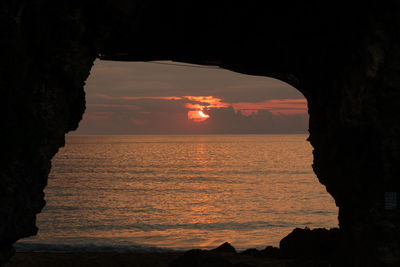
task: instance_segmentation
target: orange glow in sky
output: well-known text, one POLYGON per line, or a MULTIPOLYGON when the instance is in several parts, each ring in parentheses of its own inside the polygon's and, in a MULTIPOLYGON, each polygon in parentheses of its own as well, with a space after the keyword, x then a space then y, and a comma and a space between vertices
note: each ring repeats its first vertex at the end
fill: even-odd
POLYGON ((248 116, 252 114, 252 113, 257 114, 258 110, 266 109, 267 110, 274 114, 279 114, 277 113, 286 114, 303 114, 307 113, 307 103, 306 99, 271 99, 269 100, 265 100, 261 102, 242 102, 232 103, 231 105, 234 109, 236 111, 240 110, 244 116, 248 116))
MULTIPOLYGON (((235 102, 231 103, 227 102, 223 102, 223 99, 212 96, 138 96, 140 97, 132 96, 125 96, 115 97, 103 94, 96 94, 100 98, 114 100, 138 100, 143 99, 152 100, 150 99, 187 102, 183 104, 188 111, 188 119, 197 122, 201 122, 206 120, 211 117, 203 112, 204 109, 217 108, 215 109, 232 107, 236 112, 240 112, 244 116, 250 116, 257 115, 259 110, 267 110, 275 115, 282 114, 288 115, 303 114, 307 114, 307 103, 306 99, 270 99, 257 102, 235 102)), ((138 107, 134 105, 125 105, 133 109, 138 107)))

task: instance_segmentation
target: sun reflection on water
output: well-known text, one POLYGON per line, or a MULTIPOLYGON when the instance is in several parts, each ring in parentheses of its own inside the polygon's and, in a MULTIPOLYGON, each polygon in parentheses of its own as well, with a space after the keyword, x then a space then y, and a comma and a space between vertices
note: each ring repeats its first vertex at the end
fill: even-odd
POLYGON ((46 193, 47 205, 44 212, 38 216, 39 235, 26 241, 33 242, 56 243, 134 244, 172 248, 212 247, 226 241, 230 242, 239 249, 277 245, 280 239, 296 227, 333 227, 337 225, 337 210, 332 199, 318 182, 311 168, 312 157, 310 144, 305 143, 306 135, 211 135, 207 136, 100 136, 96 137, 68 136, 67 143, 53 161, 53 167, 46 193))

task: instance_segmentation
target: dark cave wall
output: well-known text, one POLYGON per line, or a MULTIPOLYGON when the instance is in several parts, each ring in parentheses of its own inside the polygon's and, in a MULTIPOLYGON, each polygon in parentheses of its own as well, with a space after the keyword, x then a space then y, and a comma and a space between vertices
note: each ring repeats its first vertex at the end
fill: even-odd
POLYGON ((12 244, 21 238, 37 234, 36 214, 40 212, 45 204, 43 189, 46 185, 52 158, 60 147, 64 145, 64 136, 66 132, 76 129, 85 109, 85 95, 83 89, 84 82, 89 74, 95 55, 88 44, 80 15, 80 11, 57 5, 49 5, 44 8, 41 4, 28 1, 2 1, 0 5, 1 30, 0 43, 2 53, 0 63, 0 83, 2 102, 1 109, 6 118, 3 123, 1 143, 0 202, 0 264, 13 253, 12 244))
POLYGON ((339 224, 343 237, 343 252, 346 258, 355 258, 354 266, 394 266, 399 263, 399 213, 397 209, 385 210, 385 192, 400 192, 397 178, 399 174, 399 117, 396 111, 399 91, 397 85, 398 76, 393 74, 400 71, 394 62, 399 62, 398 47, 392 45, 393 38, 389 43, 379 35, 373 34, 368 41, 359 50, 358 60, 343 72, 338 74, 337 79, 331 82, 333 86, 321 96, 318 91, 309 98, 310 125, 310 141, 314 148, 314 159, 313 168, 319 179, 333 196, 339 209, 339 224))
POLYGON ((43 190, 46 184, 52 157, 64 143, 64 134, 77 128, 85 107, 83 86, 95 58, 136 61, 166 59, 184 62, 215 65, 242 73, 275 77, 291 84, 300 90, 308 100, 310 117, 310 141, 314 148, 314 169, 320 181, 334 198, 339 208, 339 222, 343 238, 343 250, 338 258, 338 267, 350 262, 355 266, 393 266, 400 263, 400 227, 398 210, 385 210, 384 192, 399 192, 400 116, 398 109, 400 90, 399 70, 400 66, 399 5, 394 1, 367 6, 350 7, 310 1, 301 4, 288 1, 269 2, 266 6, 250 1, 234 3, 227 1, 193 3, 188 1, 100 1, 93 5, 88 1, 22 1, 4 1, 0 4, 1 32, 0 45, 4 53, 0 62, 0 84, 4 99, 2 108, 6 115, 1 164, 0 186, 0 262, 8 257, 16 240, 36 233, 35 218, 44 205, 43 190))
POLYGON ((343 237, 343 257, 354 260, 353 264, 357 266, 394 266, 399 264, 400 251, 399 218, 398 208, 391 209, 385 208, 385 192, 399 192, 399 184, 398 180, 400 169, 399 165, 400 117, 398 113, 399 81, 400 68, 398 27, 399 21, 395 14, 387 10, 378 9, 368 21, 368 28, 358 47, 351 56, 351 60, 336 70, 334 80, 329 80, 327 91, 315 90, 309 99, 310 127, 310 141, 314 148, 314 161, 313 168, 319 179, 333 196, 339 209, 339 224, 343 237))

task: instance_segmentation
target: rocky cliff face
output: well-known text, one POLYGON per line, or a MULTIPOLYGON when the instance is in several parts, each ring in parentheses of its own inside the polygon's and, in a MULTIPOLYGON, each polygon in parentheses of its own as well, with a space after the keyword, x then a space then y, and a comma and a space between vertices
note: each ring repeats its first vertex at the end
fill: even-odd
POLYGON ((6 115, 3 121, 1 144, 0 203, 0 263, 8 258, 12 252, 12 244, 21 238, 37 234, 36 214, 40 212, 45 203, 43 190, 47 183, 47 178, 51 165, 51 160, 60 147, 64 145, 64 136, 66 132, 76 129, 85 109, 85 103, 83 86, 96 55, 86 43, 85 29, 82 28, 79 10, 72 10, 65 7, 45 5, 21 1, 17 4, 13 1, 1 2, 1 35, 0 39, 2 51, 0 66, 0 83, 2 98, 2 113, 6 115))
POLYGON ((95 58, 132 61, 166 59, 199 64, 212 64, 243 73, 274 77, 290 83, 301 91, 308 99, 310 118, 310 141, 314 148, 314 169, 320 181, 334 197, 339 208, 339 222, 343 237, 344 249, 336 265, 351 263, 355 266, 394 266, 400 263, 400 230, 398 204, 394 196, 399 192, 400 156, 400 115, 397 111, 400 93, 400 38, 398 34, 400 5, 394 1, 364 7, 330 6, 312 0, 302 4, 280 1, 265 6, 247 1, 234 4, 228 1, 194 3, 190 1, 138 1, 118 0, 100 1, 94 5, 87 1, 6 1, 0 2, 0 45, 3 52, 0 64, 0 81, 5 117, 2 144, 0 183, 0 263, 11 255, 12 245, 17 239, 36 234, 35 217, 45 204, 43 193, 53 156, 64 143, 65 132, 76 129, 84 111, 85 105, 83 86, 95 58))

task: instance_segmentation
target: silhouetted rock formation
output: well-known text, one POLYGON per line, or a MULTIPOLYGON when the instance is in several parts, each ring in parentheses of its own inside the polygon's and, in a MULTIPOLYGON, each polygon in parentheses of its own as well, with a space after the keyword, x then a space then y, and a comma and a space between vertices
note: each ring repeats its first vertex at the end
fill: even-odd
POLYGON ((218 247, 212 250, 213 252, 228 253, 236 253, 236 250, 230 243, 226 242, 224 243, 218 247))
POLYGON ((205 267, 221 266, 225 267, 242 266, 244 265, 233 264, 230 262, 226 254, 236 254, 236 249, 232 245, 226 242, 218 247, 209 251, 205 250, 196 249, 185 252, 183 256, 170 263, 170 267, 182 267, 186 266, 205 267))
POLYGON ((340 242, 340 233, 339 229, 335 228, 329 230, 321 228, 311 230, 307 228, 304 229, 296 228, 289 234, 280 241, 280 248, 269 246, 262 250, 252 249, 247 249, 239 254, 263 258, 290 259, 295 259, 300 260, 303 262, 309 259, 313 261, 323 260, 324 264, 328 262, 335 262, 339 250, 340 242))
POLYGON ((262 250, 254 249, 256 248, 247 249, 244 251, 239 254, 245 255, 248 255, 256 257, 265 258, 283 258, 282 254, 279 248, 277 248, 272 246, 268 246, 264 249, 262 250))
POLYGON ((307 228, 305 229, 295 228, 290 234, 283 238, 280 242, 280 255, 286 258, 302 258, 323 259, 330 260, 337 256, 339 246, 340 246, 339 242, 340 236, 339 229, 335 228, 329 230, 320 228, 311 230, 307 228))
POLYGON ((77 128, 85 108, 83 86, 95 58, 136 61, 165 59, 200 64, 211 64, 242 73, 275 77, 294 86, 307 97, 310 117, 310 142, 314 148, 314 170, 320 181, 334 198, 339 209, 339 223, 343 238, 341 260, 354 266, 400 265, 400 219, 398 205, 400 166, 400 114, 398 110, 400 96, 399 1, 389 1, 352 6, 348 2, 344 7, 337 3, 328 6, 323 1, 269 1, 267 6, 250 1, 211 1, 111 0, 99 1, 94 4, 90 1, 5 0, 0 3, 1 38, 0 83, 2 96, 3 126, 0 183, 0 257, 5 259, 10 247, 17 239, 36 234, 35 217, 45 204, 43 190, 46 185, 52 157, 64 143, 64 134, 77 128))
POLYGON ((221 254, 204 250, 189 250, 182 256, 169 264, 170 267, 185 267, 189 266, 198 267, 233 267, 234 265, 227 259, 221 254))

